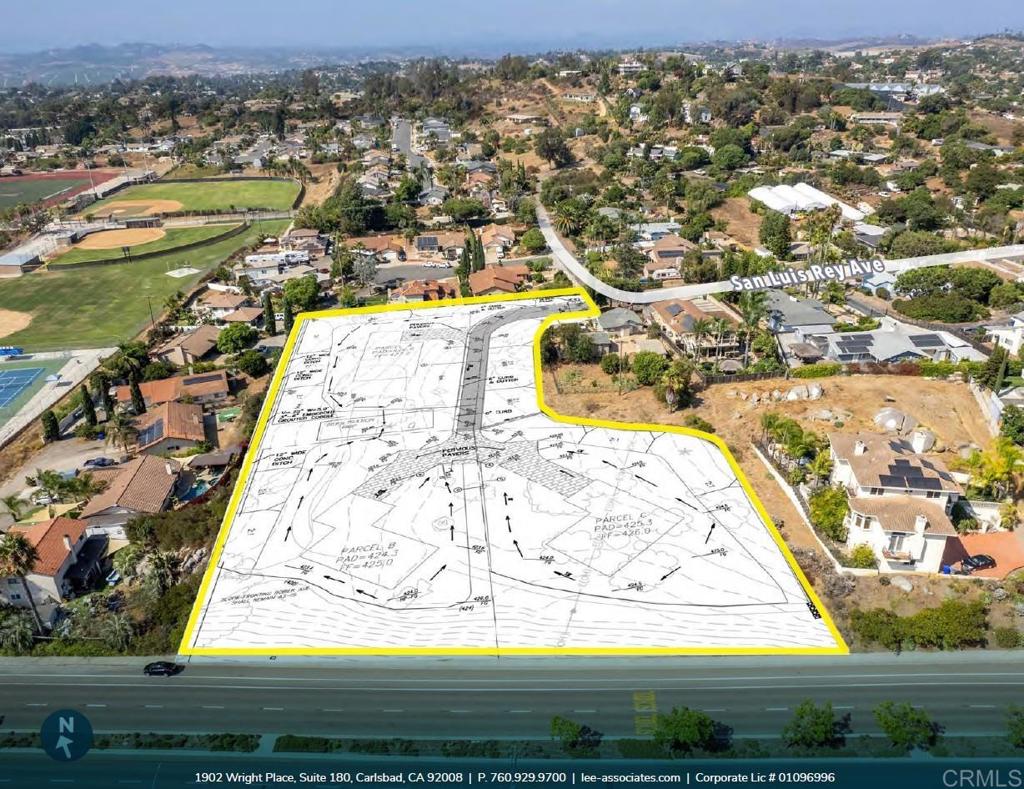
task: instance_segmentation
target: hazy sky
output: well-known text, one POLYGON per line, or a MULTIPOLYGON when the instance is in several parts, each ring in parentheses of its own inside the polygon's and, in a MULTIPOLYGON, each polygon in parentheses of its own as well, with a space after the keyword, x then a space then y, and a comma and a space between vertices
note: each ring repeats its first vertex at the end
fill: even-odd
POLYGON ((355 0, 172 0, 160 3, 118 0, 82 4, 81 0, 0 0, 1 51, 22 51, 91 43, 112 44, 130 41, 256 46, 260 45, 359 48, 418 44, 451 50, 467 46, 498 52, 532 46, 632 46, 718 39, 801 37, 837 38, 849 36, 907 33, 923 36, 964 36, 1024 27, 1024 0, 355 0))

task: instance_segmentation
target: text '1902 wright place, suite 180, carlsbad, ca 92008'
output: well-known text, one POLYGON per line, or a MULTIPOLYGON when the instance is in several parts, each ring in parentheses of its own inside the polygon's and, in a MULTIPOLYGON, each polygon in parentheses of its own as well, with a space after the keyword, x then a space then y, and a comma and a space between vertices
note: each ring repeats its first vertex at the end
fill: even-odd
POLYGON ((553 322, 594 317, 598 310, 582 289, 304 314, 294 328, 270 391, 180 650, 190 655, 844 653, 847 648, 723 443, 714 436, 683 428, 561 417, 543 406, 538 346, 541 331, 553 322))

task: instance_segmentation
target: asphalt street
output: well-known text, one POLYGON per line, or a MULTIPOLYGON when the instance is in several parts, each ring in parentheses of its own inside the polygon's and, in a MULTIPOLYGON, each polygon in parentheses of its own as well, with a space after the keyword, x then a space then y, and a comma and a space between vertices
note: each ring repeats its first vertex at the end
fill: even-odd
POLYGON ((0 660, 0 709, 3 730, 35 730, 50 711, 70 707, 85 712, 97 730, 124 731, 289 733, 373 737, 542 739, 548 737, 551 718, 559 714, 592 726, 611 738, 649 734, 652 714, 680 705, 702 709, 742 737, 776 736, 802 700, 831 701, 839 715, 849 714, 854 733, 877 732, 871 709, 886 699, 922 706, 949 734, 1004 735, 1006 706, 1024 700, 1024 667, 1017 652, 968 652, 945 654, 855 655, 847 657, 538 659, 341 658, 314 662, 269 660, 261 664, 196 659, 180 674, 171 678, 142 676, 143 659, 102 661, 52 659, 0 660))

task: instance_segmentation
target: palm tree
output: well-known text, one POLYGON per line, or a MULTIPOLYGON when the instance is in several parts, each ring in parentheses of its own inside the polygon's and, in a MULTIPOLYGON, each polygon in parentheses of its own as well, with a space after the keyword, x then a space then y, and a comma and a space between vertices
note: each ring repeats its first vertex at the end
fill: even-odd
POLYGON ((34 634, 32 626, 27 618, 21 615, 20 610, 10 609, 4 614, 0 612, 0 648, 9 653, 18 654, 26 653, 32 648, 34 641, 34 634))
POLYGON ((133 634, 132 620, 126 615, 114 613, 102 620, 101 630, 102 636, 108 647, 121 652, 128 646, 133 634))
POLYGON ((724 337, 730 332, 730 325, 728 321, 723 318, 715 318, 712 322, 712 327, 716 340, 715 355, 716 359, 720 357, 721 353, 721 348, 724 337))
POLYGON ((23 514, 23 510, 26 505, 26 503, 16 495, 13 494, 0 498, 0 502, 6 509, 14 521, 19 521, 23 514))
POLYGON ((704 337, 711 331, 712 323, 710 319, 703 318, 694 321, 691 328, 691 332, 694 336, 695 350, 695 357, 699 362, 703 354, 702 341, 704 337))
POLYGON ((0 577, 15 577, 20 580, 33 617, 35 622, 37 632, 42 632, 42 623, 35 605, 26 576, 32 573, 38 560, 38 554, 35 548, 24 535, 16 531, 10 531, 0 539, 0 577))
POLYGON ((691 379, 694 367, 691 361, 684 359, 676 359, 663 373, 661 381, 665 388, 665 397, 666 403, 670 410, 675 410, 678 406, 681 399, 690 389, 691 379))
POLYGON ((819 483, 827 478, 831 475, 833 464, 829 455, 823 451, 819 451, 807 466, 808 471, 812 474, 819 483))
POLYGON ((37 487, 49 498, 60 501, 65 490, 66 480, 56 471, 36 468, 35 477, 26 477, 26 484, 37 487))
POLYGON ((742 326, 744 337, 744 368, 748 367, 750 344, 760 322, 767 312, 766 304, 767 295, 765 291, 744 291, 739 298, 739 309, 742 319, 742 326))
POLYGON ((120 444, 124 449, 125 454, 129 453, 130 447, 137 436, 138 432, 131 417, 123 412, 116 412, 108 421, 105 428, 107 442, 116 445, 120 444))

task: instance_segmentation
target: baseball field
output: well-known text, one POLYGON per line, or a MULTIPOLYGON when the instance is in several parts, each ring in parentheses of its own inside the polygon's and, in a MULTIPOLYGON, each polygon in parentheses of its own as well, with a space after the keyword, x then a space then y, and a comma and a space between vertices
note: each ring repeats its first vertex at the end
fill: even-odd
POLYGON ((136 228, 102 231, 90 234, 74 245, 70 249, 48 263, 51 267, 124 257, 123 251, 126 246, 132 255, 143 254, 170 250, 227 233, 238 225, 224 224, 213 224, 195 227, 177 228, 136 228))
POLYGON ((68 173, 62 177, 10 177, 0 178, 0 210, 13 207, 20 204, 29 204, 59 199, 90 185, 89 174, 81 175, 68 173))
POLYGON ((102 201, 90 205, 84 213, 91 216, 119 218, 177 212, 229 211, 235 209, 259 209, 288 210, 299 192, 299 184, 292 181, 258 180, 235 181, 223 180, 209 180, 204 182, 162 181, 129 187, 102 201))
POLYGON ((187 250, 173 251, 128 264, 40 271, 18 277, 0 280, 0 316, 6 316, 10 328, 18 328, 3 338, 4 344, 22 347, 29 351, 106 347, 134 337, 150 320, 150 302, 155 315, 160 313, 168 296, 178 291, 187 291, 206 273, 225 261, 232 253, 262 237, 281 233, 287 225, 287 220, 260 222, 242 233, 209 245, 187 250))

